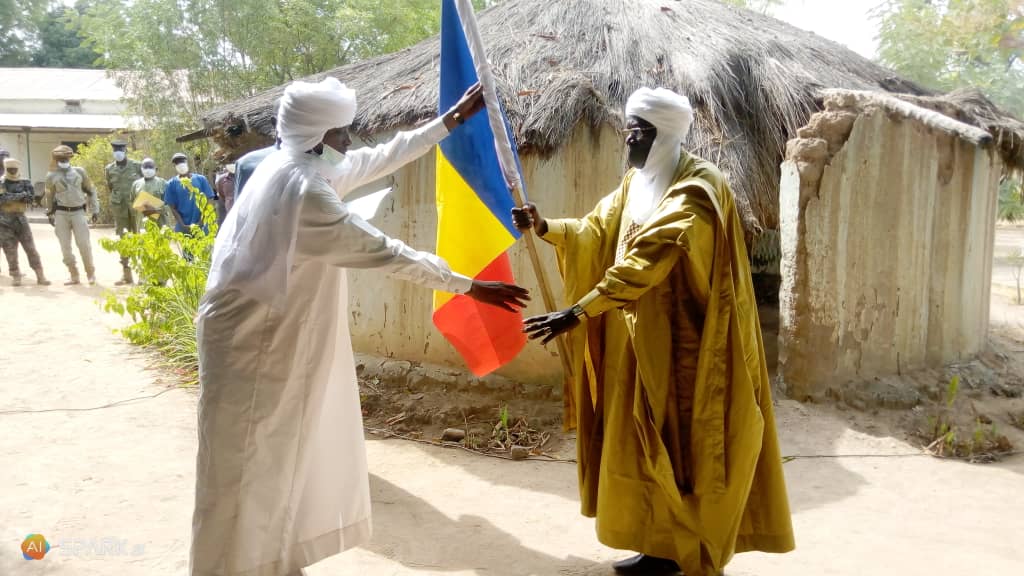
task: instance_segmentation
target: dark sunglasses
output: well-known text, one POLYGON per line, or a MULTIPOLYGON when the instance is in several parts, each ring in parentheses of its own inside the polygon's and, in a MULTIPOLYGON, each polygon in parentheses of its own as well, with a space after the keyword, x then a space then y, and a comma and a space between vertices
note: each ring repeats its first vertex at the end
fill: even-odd
POLYGON ((625 137, 631 137, 635 139, 640 139, 643 133, 655 130, 655 127, 636 127, 620 130, 618 131, 625 137))

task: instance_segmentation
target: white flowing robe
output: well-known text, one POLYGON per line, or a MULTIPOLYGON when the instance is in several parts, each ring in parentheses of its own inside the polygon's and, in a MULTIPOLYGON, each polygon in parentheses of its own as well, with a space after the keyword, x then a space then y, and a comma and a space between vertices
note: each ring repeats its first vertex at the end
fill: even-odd
MULTIPOLYGON (((297 226, 283 306, 274 307, 228 281, 221 281, 203 297, 198 323, 200 358, 199 449, 191 563, 191 576, 283 576, 368 540, 371 532, 370 496, 359 395, 348 327, 346 268, 384 268, 390 275, 434 289, 463 293, 469 290, 472 280, 451 272, 445 262, 434 255, 415 251, 350 214, 338 195, 385 175, 424 153, 448 133, 437 121, 417 131, 402 133, 385 145, 350 152, 333 177, 334 191, 320 174, 327 164, 316 156, 282 149, 264 161, 271 169, 292 171, 283 194, 270 199, 284 203, 297 197, 297 226)), ((244 222, 255 213, 260 197, 243 198, 228 217, 244 222)), ((218 239, 213 266, 226 257, 216 251, 239 251, 230 238, 218 239)), ((245 227, 237 222, 226 222, 222 234, 245 227)), ((267 190, 247 187, 247 195, 270 194, 267 190)))

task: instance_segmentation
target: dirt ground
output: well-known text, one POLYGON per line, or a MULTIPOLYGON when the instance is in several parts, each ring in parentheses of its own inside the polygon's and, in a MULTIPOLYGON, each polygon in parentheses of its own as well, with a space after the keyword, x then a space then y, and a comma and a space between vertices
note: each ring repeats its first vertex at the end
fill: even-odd
MULTIPOLYGON (((67 288, 63 286, 11 288, 9 276, 0 276, 0 325, 6 338, 0 349, 0 489, 0 575, 111 576, 178 576, 186 573, 193 491, 195 444, 195 391, 175 387, 150 355, 126 344, 112 331, 121 321, 95 304, 119 276, 118 260, 95 246, 100 286, 67 288), (19 546, 29 533, 43 534, 53 548, 42 561, 24 561, 19 546)), ((777 414, 784 455, 798 457, 785 464, 798 548, 788 555, 739 555, 726 570, 730 576, 859 575, 941 576, 974 573, 1016 575, 1024 564, 1019 538, 1024 532, 1024 455, 1015 455, 995 464, 971 464, 926 456, 884 417, 868 412, 779 400, 777 414)), ((374 505, 374 539, 369 546, 339 555, 309 569, 310 576, 357 575, 610 575, 610 563, 628 554, 601 546, 594 537, 592 521, 579 516, 574 464, 538 461, 511 462, 465 452, 369 435, 368 450, 374 505)), ((993 330, 1008 347, 1000 354, 1024 354, 1024 308, 993 299, 993 330)), ((48 271, 55 281, 64 279, 59 249, 48 225, 34 225, 34 231, 48 271)), ((500 402, 481 389, 475 418, 494 427, 500 402)), ((538 423, 551 414, 527 414, 538 423)), ((538 393, 522 390, 524 399, 538 393)))

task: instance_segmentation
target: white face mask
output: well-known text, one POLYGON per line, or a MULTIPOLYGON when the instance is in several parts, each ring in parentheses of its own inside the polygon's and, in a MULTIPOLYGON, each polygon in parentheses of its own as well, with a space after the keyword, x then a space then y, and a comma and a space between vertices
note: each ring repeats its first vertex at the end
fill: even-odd
POLYGON ((126 157, 126 153, 121 150, 117 150, 113 152, 113 156, 115 160, 115 161, 120 162, 124 161, 126 157))
POLYGON ((70 168, 70 162, 68 161, 58 161, 57 166, 61 169, 67 170, 66 169, 70 168))
POLYGON ((336 166, 344 161, 345 157, 343 153, 326 144, 324 144, 321 158, 323 159, 333 166, 336 166))
POLYGON ((236 170, 236 165, 233 163, 226 165, 226 171, 230 174, 235 174, 236 170))
POLYGON ((142 171, 143 176, 147 179, 151 179, 155 176, 156 172, 155 168, 143 168, 142 171))
POLYGON ((189 167, 187 162, 180 162, 182 163, 175 164, 175 168, 176 172, 180 175, 185 175, 189 173, 189 167))

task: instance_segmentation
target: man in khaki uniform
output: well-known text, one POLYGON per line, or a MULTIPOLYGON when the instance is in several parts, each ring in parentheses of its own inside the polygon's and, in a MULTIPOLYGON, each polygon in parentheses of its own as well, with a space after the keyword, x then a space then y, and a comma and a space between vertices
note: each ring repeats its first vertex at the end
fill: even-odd
POLYGON ((67 145, 60 145, 52 151, 51 170, 46 176, 44 205, 49 219, 59 240, 63 255, 63 261, 69 270, 70 278, 64 285, 72 285, 81 284, 75 256, 71 246, 72 234, 78 247, 89 283, 96 284, 95 271, 91 249, 89 228, 86 213, 87 204, 94 223, 98 220, 99 204, 95 189, 85 170, 80 167, 72 167, 70 163, 73 152, 67 145))
MULTIPOLYGON (((127 143, 123 141, 112 141, 114 161, 106 165, 105 170, 106 183, 110 194, 110 199, 115 225, 115 231, 120 238, 127 232, 138 233, 140 228, 139 215, 132 207, 135 197, 133 186, 136 180, 143 177, 141 163, 127 157, 127 143)), ((121 262, 123 273, 122 279, 116 282, 115 285, 124 285, 133 283, 132 273, 126 257, 122 255, 121 262)))

